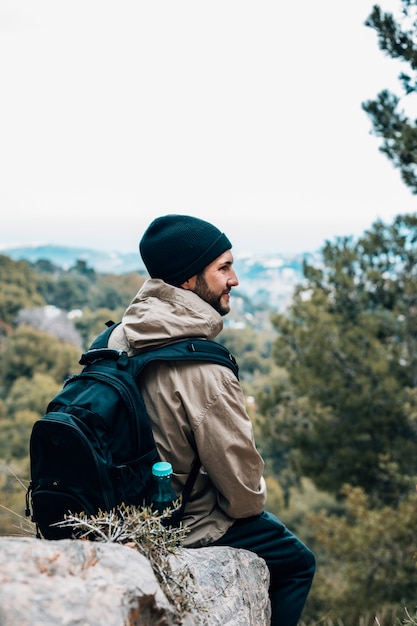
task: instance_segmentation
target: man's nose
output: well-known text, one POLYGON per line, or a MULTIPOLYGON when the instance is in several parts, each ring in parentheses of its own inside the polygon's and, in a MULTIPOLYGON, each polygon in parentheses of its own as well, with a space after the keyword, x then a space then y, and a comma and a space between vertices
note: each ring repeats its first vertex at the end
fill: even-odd
POLYGON ((236 274, 234 270, 232 270, 232 276, 229 278, 228 283, 231 286, 238 286, 239 282, 236 274))

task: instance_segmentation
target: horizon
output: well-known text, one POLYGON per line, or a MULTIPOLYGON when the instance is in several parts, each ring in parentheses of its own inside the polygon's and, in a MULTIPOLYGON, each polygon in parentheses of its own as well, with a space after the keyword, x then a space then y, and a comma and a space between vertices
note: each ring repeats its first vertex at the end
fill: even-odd
MULTIPOLYGON (((46 241, 42 242, 26 242, 6 244, 0 242, 0 254, 4 253, 7 257, 7 252, 13 252, 27 250, 49 249, 70 250, 85 252, 106 253, 110 255, 137 255, 140 261, 141 259, 139 249, 135 250, 129 249, 109 249, 104 246, 88 244, 82 245, 64 243, 66 242, 56 243, 46 241)), ((240 246, 238 241, 236 244, 232 244, 232 250, 237 257, 241 258, 252 255, 263 256, 279 255, 286 256, 298 256, 304 254, 316 254, 319 250, 304 249, 295 251, 283 251, 275 249, 255 249, 251 249, 240 246)))
MULTIPOLYGON (((355 228, 348 228, 348 216, 346 216, 345 230, 335 230, 333 225, 329 224, 327 228, 314 228, 314 224, 288 224, 286 228, 280 230, 273 221, 254 221, 251 227, 248 219, 248 226, 236 223, 233 219, 210 219, 208 215, 198 216, 211 222, 227 234, 232 243, 233 249, 241 254, 272 254, 295 255, 305 253, 317 254, 327 242, 333 243, 340 238, 347 238, 355 241, 372 228, 377 220, 389 225, 398 215, 416 214, 416 209, 413 211, 395 212, 387 219, 377 216, 362 228, 357 224, 355 228)), ((58 246, 66 248, 77 248, 125 254, 139 253, 139 240, 150 221, 138 220, 131 220, 132 224, 127 231, 128 237, 114 237, 114 227, 108 223, 103 224, 99 217, 95 221, 91 221, 90 229, 77 230, 75 235, 67 232, 71 229, 49 223, 44 236, 35 238, 32 233, 33 229, 26 229, 10 241, 0 240, 0 251, 5 251, 9 249, 50 246, 58 246), (91 232, 98 232, 98 238, 91 237, 91 232)))

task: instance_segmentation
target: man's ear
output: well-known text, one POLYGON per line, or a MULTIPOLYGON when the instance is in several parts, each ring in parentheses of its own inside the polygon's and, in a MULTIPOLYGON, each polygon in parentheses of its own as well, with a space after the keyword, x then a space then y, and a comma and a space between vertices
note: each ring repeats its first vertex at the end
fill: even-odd
POLYGON ((196 275, 188 279, 181 284, 180 287, 186 290, 194 290, 196 281, 196 275))

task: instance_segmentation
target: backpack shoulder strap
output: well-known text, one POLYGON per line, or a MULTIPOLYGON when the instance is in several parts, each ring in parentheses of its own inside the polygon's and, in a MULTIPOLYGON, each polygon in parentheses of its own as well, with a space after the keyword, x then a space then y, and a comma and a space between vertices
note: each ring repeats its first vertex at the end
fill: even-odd
POLYGON ((147 364, 148 362, 157 360, 164 361, 194 361, 218 363, 231 369, 238 379, 238 366, 234 357, 225 346, 210 340, 196 338, 192 339, 181 340, 158 348, 154 348, 130 358, 130 360, 140 359, 141 364, 147 364))
POLYGON ((226 347, 214 341, 200 338, 181 340, 161 347, 151 348, 127 359, 127 354, 122 351, 108 348, 108 341, 112 331, 121 323, 107 322, 107 329, 100 333, 91 345, 89 350, 81 357, 80 363, 84 365, 102 358, 118 360, 118 367, 131 369, 132 376, 136 378, 148 362, 157 360, 164 361, 204 361, 217 363, 225 366, 232 370, 236 377, 239 378, 239 370, 236 360, 226 347))

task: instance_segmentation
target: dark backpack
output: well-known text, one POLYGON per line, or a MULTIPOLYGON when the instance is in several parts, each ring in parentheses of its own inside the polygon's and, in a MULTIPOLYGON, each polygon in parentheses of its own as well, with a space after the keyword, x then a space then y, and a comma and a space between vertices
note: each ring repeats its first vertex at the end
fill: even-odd
MULTIPOLYGON (((36 524, 38 533, 48 540, 72 537, 71 528, 50 525, 63 520, 66 513, 94 515, 100 510, 109 511, 121 504, 141 506, 149 503, 152 465, 159 460, 149 417, 136 381, 149 361, 208 361, 227 366, 238 376, 236 361, 226 348, 215 342, 202 339, 185 340, 129 357, 126 352, 109 349, 107 345, 109 336, 116 325, 112 324, 94 342, 89 350, 79 359, 84 369, 66 381, 63 388, 48 405, 46 414, 34 423, 30 440, 30 460, 31 480, 26 496, 26 513, 36 524)), ((181 508, 173 514, 172 525, 178 525, 200 466, 199 460, 193 467, 183 491, 181 508)))

